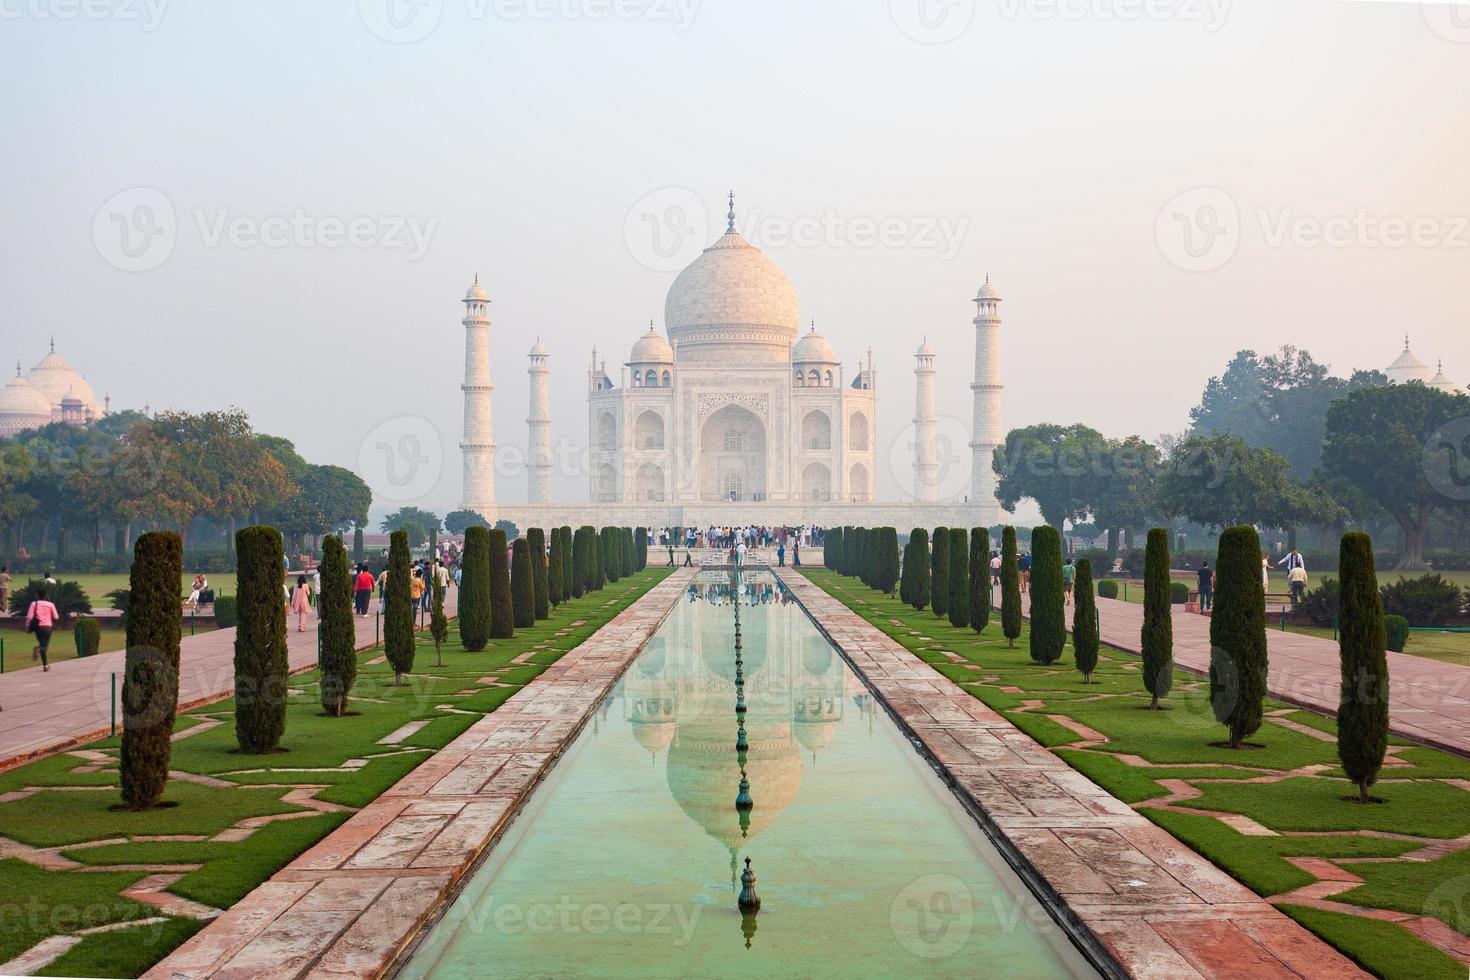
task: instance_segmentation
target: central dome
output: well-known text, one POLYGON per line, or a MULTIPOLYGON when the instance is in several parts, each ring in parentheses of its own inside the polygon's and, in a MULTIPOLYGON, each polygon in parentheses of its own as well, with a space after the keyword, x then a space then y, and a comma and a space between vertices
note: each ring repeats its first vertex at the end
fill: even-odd
POLYGON ((796 340, 801 316, 796 291, 787 276, 762 251, 748 243, 733 227, 680 273, 667 294, 665 310, 666 330, 680 360, 718 360, 736 357, 743 361, 786 362, 789 358, 789 346, 796 340))

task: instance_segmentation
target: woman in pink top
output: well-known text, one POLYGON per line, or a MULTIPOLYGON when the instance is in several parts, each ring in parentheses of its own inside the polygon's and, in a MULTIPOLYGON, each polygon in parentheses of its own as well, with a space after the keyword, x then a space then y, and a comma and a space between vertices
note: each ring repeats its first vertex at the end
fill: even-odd
POLYGON ((291 595, 290 609, 298 615, 298 632, 304 632, 304 627, 310 608, 310 595, 306 577, 299 576, 296 586, 291 595))
POLYGON ((57 607, 49 600, 47 590, 43 588, 38 590, 37 597, 30 605, 26 614, 26 624, 28 629, 32 629, 36 636, 38 645, 33 649, 33 661, 39 657, 44 671, 49 671, 48 650, 53 629, 59 617, 57 607))

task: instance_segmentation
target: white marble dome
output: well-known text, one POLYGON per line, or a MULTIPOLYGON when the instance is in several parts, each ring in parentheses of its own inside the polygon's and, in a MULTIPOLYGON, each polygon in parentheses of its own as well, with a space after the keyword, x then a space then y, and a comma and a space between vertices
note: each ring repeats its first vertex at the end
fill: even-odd
POLYGON ((800 309, 795 288, 779 267, 732 228, 679 274, 666 296, 665 318, 668 337, 677 347, 680 359, 710 360, 732 358, 785 362, 799 331, 800 309))
POLYGON ((1427 383, 1431 380, 1433 373, 1410 349, 1407 337, 1403 352, 1384 370, 1391 383, 1397 384, 1418 381, 1427 383))
POLYGON ((833 364, 838 363, 837 355, 828 341, 821 335, 816 333, 814 324, 807 334, 803 335, 800 340, 796 343, 792 359, 794 363, 814 363, 833 364))
POLYGON ((45 395, 18 374, 0 390, 0 436, 11 436, 21 431, 46 425, 52 420, 52 408, 45 395))
POLYGON ((639 338, 632 347, 627 363, 672 362, 674 358, 673 349, 667 340, 656 332, 651 323, 648 332, 639 338))
POLYGON ((63 400, 70 395, 79 401, 87 411, 95 415, 100 415, 94 393, 82 375, 70 367, 53 348, 26 376, 26 380, 45 396, 52 410, 59 411, 63 400))

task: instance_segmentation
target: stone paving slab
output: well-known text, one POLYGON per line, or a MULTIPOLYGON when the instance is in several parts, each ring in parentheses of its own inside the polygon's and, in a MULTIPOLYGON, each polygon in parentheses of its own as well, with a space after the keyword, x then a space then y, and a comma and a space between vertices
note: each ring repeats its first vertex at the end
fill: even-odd
POLYGON ((1176 839, 1095 784, 802 575, 783 569, 777 574, 821 629, 926 751, 998 843, 1017 857, 1023 874, 1069 921, 1082 943, 1110 958, 1132 978, 1255 980, 1262 978, 1352 978, 1368 976, 1348 959, 1176 839))
POLYGON ((492 843, 688 587, 696 569, 673 573, 486 716, 144 974, 148 978, 376 977, 386 971, 492 843))

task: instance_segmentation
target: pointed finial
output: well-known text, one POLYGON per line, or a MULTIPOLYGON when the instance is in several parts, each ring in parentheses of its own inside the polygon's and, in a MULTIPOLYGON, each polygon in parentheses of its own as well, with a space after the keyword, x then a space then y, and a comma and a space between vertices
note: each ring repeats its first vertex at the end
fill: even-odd
POLYGON ((474 284, 478 286, 478 275, 479 274, 475 273, 474 278, 474 284))
POLYGON ((55 346, 54 335, 52 335, 50 339, 50 352, 53 353, 55 352, 55 346))
POLYGON ((1408 333, 1406 331, 1404 342, 1404 348, 1407 352, 1410 348, 1410 341, 1408 333))
POLYGON ((16 366, 16 376, 20 377, 22 372, 21 363, 20 359, 17 357, 16 366))
POLYGON ((727 230, 731 232, 735 231, 734 192, 732 188, 728 195, 729 208, 727 217, 728 221, 727 230))

